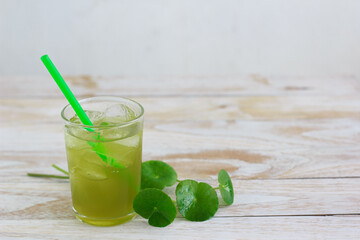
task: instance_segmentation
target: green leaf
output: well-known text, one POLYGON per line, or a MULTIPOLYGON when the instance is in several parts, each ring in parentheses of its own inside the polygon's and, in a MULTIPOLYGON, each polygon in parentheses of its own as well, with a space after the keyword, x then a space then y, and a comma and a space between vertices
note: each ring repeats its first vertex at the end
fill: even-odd
POLYGON ((219 171, 218 177, 219 187, 221 195, 224 201, 227 205, 231 205, 233 203, 234 199, 234 192, 232 182, 230 177, 227 172, 223 169, 219 171))
POLYGON ((176 199, 179 211, 185 218, 191 221, 204 221, 209 219, 214 216, 218 209, 219 203, 216 191, 207 183, 197 182, 193 180, 184 180, 179 183, 176 189, 176 199))
POLYGON ((151 188, 164 189, 165 186, 171 186, 176 183, 177 178, 177 174, 173 168, 171 166, 164 162, 155 160, 150 160, 152 161, 147 161, 143 163, 142 162, 141 179, 141 187, 142 189, 151 188))
POLYGON ((137 194, 133 202, 134 211, 144 218, 147 219, 149 224, 156 227, 164 227, 172 223, 177 215, 177 211, 175 206, 170 197, 165 193, 158 189, 150 188, 141 191, 137 194))

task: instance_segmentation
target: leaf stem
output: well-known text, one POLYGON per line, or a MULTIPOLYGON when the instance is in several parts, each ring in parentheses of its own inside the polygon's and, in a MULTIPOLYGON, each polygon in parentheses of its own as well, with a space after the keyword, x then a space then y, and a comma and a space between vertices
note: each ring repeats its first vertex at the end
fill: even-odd
POLYGON ((69 175, 69 173, 65 170, 61 168, 54 164, 52 164, 52 168, 53 167, 63 173, 67 175, 69 175))
POLYGON ((212 187, 216 190, 219 189, 219 186, 215 187, 212 187))
POLYGON ((27 173, 28 176, 34 177, 38 177, 53 178, 68 179, 70 178, 67 176, 54 175, 44 174, 31 173, 27 173))
POLYGON ((177 180, 175 181, 180 183, 181 181, 179 179, 175 179, 177 180))

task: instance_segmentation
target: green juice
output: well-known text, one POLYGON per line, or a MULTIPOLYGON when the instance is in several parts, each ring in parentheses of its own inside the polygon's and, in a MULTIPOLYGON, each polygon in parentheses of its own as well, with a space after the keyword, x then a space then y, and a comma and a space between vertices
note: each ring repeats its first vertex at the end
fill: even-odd
MULTIPOLYGON (((118 119, 102 118, 101 121, 94 123, 94 125, 103 126, 92 131, 88 131, 82 127, 69 125, 65 127, 65 138, 72 197, 73 207, 76 216, 81 220, 90 224, 107 226, 119 224, 130 220, 134 215, 132 206, 133 200, 140 189, 142 152, 142 122, 136 122, 127 126, 111 126, 111 122, 117 122, 118 119), (101 144, 101 151, 93 146, 97 144, 101 144), (100 158, 100 154, 105 157, 100 158)), ((69 121, 76 123, 78 120, 74 118, 69 121)))

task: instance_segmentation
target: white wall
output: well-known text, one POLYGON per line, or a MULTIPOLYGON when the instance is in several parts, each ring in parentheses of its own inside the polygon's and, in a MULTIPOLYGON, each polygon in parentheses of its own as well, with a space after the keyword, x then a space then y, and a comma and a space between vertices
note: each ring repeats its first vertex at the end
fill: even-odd
POLYGON ((124 75, 232 75, 254 73, 296 75, 318 75, 351 74, 360 76, 360 0, 57 0, 0 0, 0 75, 38 75, 47 74, 39 59, 42 54, 48 53, 63 74, 124 75))

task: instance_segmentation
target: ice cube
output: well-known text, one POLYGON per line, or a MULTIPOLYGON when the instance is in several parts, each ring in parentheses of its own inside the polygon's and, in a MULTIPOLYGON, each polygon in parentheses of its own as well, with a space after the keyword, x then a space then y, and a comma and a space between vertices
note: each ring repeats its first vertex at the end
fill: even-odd
POLYGON ((78 174, 82 177, 92 180, 103 180, 108 178, 105 167, 103 161, 95 151, 91 150, 87 150, 85 151, 84 151, 79 160, 79 168, 76 170, 78 174))
POLYGON ((140 138, 139 134, 137 134, 135 135, 122 140, 119 142, 120 144, 125 146, 127 147, 134 148, 138 148, 140 144, 140 138))
POLYGON ((85 112, 93 124, 93 125, 97 125, 101 124, 105 117, 105 114, 102 112, 97 111, 85 110, 85 112))
POLYGON ((135 112, 128 106, 124 104, 115 104, 117 105, 112 105, 108 107, 105 111, 105 114, 107 118, 110 118, 111 122, 114 123, 124 122, 133 120, 136 116, 135 112))
POLYGON ((85 178, 89 180, 106 180, 108 177, 105 170, 98 167, 99 168, 91 168, 83 169, 85 168, 74 167, 71 171, 72 176, 74 176, 77 178, 82 177, 80 178, 85 178))
MULTIPOLYGON (((104 113, 102 112, 97 111, 85 110, 86 115, 87 115, 93 124, 93 125, 97 125, 102 123, 102 121, 105 117, 104 113)), ((82 123, 77 114, 76 114, 69 120, 73 123, 82 124, 82 123)))
POLYGON ((75 116, 73 116, 70 120, 70 122, 74 123, 81 124, 81 122, 78 116, 75 114, 75 116))

